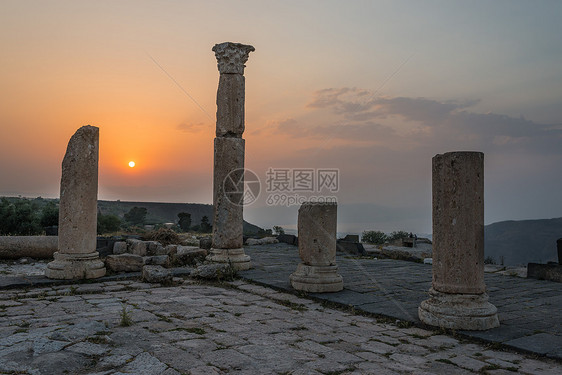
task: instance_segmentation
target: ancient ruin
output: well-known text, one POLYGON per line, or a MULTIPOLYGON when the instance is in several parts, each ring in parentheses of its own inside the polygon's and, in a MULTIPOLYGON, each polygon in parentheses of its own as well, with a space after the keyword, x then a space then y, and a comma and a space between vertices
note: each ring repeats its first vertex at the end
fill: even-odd
POLYGON ((58 251, 54 255, 54 261, 50 262, 45 272, 46 277, 56 279, 90 279, 105 276, 106 270, 96 250, 97 220, 98 167, 99 151, 99 128, 91 126, 84 126, 77 130, 70 140, 62 164, 62 172, 60 192, 58 251))
POLYGON ((336 256, 337 203, 303 203, 298 212, 298 244, 299 254, 302 261, 297 267, 296 271, 290 275, 291 286, 298 290, 310 292, 336 292, 343 289, 343 278, 337 273, 336 256))
POLYGON ((214 143, 214 167, 213 196, 214 214, 212 240, 212 246, 208 260, 221 263, 228 263, 236 270, 245 270, 250 268, 250 257, 244 253, 243 244, 243 204, 244 182, 244 163, 245 141, 242 137, 245 125, 244 114, 245 92, 244 64, 248 59, 249 53, 255 50, 253 46, 236 43, 226 42, 212 47, 217 59, 220 75, 217 96, 217 108, 216 137, 214 143))
POLYGON ((499 326, 496 307, 489 303, 484 280, 484 157, 481 152, 450 152, 433 157, 432 173, 433 195, 433 278, 429 299, 422 302, 419 308, 419 318, 426 324, 453 329, 484 330, 499 326))

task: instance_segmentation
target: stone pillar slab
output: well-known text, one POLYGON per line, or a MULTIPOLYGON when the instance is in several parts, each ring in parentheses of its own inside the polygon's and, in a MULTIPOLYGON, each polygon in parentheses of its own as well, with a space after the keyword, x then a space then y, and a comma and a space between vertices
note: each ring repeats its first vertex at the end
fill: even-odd
POLYGON ((245 114, 245 77, 240 74, 220 74, 217 96, 217 106, 216 137, 242 137, 245 127, 245 122, 244 118, 245 114))
POLYGON ((336 292, 343 289, 343 278, 337 273, 336 258, 337 203, 318 203, 306 202, 299 208, 298 217, 298 244, 299 252, 302 262, 298 265, 296 270, 289 278, 293 288, 308 292, 336 292))
POLYGON ((497 327, 499 323, 496 307, 489 303, 484 282, 484 155, 480 152, 451 152, 435 156, 432 161, 433 227, 433 277, 430 298, 419 305, 418 314, 421 321, 427 324, 446 328, 472 330, 484 330, 497 327))
POLYGON ((214 204, 213 230, 212 235, 213 242, 212 247, 218 249, 235 249, 242 248, 243 244, 243 221, 244 163, 245 140, 241 138, 226 138, 216 137, 214 143, 214 179, 213 186, 214 194, 213 198, 214 204))
POLYGON ((105 269, 96 251, 97 237, 97 201, 98 179, 99 141, 99 128, 91 126, 82 126, 70 139, 62 164, 62 173, 60 191, 58 238, 58 250, 55 254, 55 260, 49 263, 45 272, 46 277, 60 279, 96 278, 105 275, 105 269))

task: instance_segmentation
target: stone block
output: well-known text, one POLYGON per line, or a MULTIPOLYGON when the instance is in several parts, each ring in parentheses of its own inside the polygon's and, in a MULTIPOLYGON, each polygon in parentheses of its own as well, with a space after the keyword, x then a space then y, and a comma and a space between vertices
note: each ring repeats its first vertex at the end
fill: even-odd
POLYGON ((546 264, 528 263, 527 272, 527 278, 546 280, 557 282, 562 282, 562 265, 556 264, 546 264))
POLYGON ((299 254, 304 264, 315 266, 327 266, 335 264, 336 248, 337 208, 337 204, 321 203, 305 203, 299 208, 298 217, 299 254))
POLYGON ((136 239, 127 239, 127 253, 137 255, 142 257, 147 255, 147 245, 144 241, 136 239))
POLYGON ((146 241, 147 249, 147 255, 151 256, 158 255, 167 255, 165 247, 157 241, 146 241))
POLYGON ((151 283, 169 283, 172 279, 172 275, 170 271, 161 266, 157 265, 145 265, 142 269, 142 277, 144 281, 151 283))
POLYGON ((144 265, 158 265, 162 266, 167 267, 170 265, 170 259, 168 255, 157 255, 153 256, 147 256, 143 257, 144 265))
POLYGON ((235 270, 229 265, 224 263, 214 263, 202 265, 198 267, 191 273, 191 277, 206 279, 214 279, 212 280, 221 279, 226 279, 230 278, 235 274, 235 270))
POLYGON ((207 250, 194 246, 178 246, 177 251, 174 258, 174 264, 179 265, 195 265, 199 261, 203 261, 207 255, 207 250))
POLYGON ((204 237, 199 240, 199 247, 202 249, 210 250, 212 246, 212 238, 208 237, 204 237))
POLYGON ((105 263, 107 268, 115 272, 136 272, 141 271, 144 265, 144 261, 142 256, 131 254, 122 254, 118 255, 110 255, 106 258, 105 263))
POLYGON ((117 255, 126 253, 128 249, 127 242, 123 241, 117 241, 119 242, 115 242, 113 248, 113 254, 117 255))
POLYGON ((249 246, 262 245, 270 244, 274 244, 279 242, 277 238, 273 237, 265 237, 263 238, 250 238, 246 240, 246 244, 249 246))

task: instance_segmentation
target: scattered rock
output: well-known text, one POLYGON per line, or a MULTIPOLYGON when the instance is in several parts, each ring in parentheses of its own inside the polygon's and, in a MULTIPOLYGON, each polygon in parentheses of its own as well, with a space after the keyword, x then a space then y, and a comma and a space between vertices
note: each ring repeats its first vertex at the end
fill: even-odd
POLYGON ((142 268, 142 277, 144 281, 151 283, 167 283, 171 282, 172 278, 172 274, 168 270, 161 266, 157 265, 147 265, 142 268))
POLYGON ((173 256, 177 253, 177 249, 178 245, 172 244, 165 246, 165 251, 166 255, 173 256))
POLYGON ((127 251, 128 253, 137 255, 142 257, 147 255, 147 246, 145 242, 141 240, 133 239, 127 239, 127 251))
POLYGON ((108 255, 105 261, 107 268, 115 272, 136 272, 141 271, 144 264, 143 257, 139 255, 129 254, 121 254, 117 255, 108 255))
POLYGON ((212 246, 212 239, 209 237, 204 237, 200 239, 199 243, 199 247, 202 249, 210 250, 212 246))
POLYGON ((265 237, 263 238, 257 239, 253 238, 249 238, 246 242, 247 245, 250 246, 260 245, 273 244, 280 242, 277 238, 273 237, 265 237))
POLYGON ((177 250, 173 260, 176 265, 194 265, 199 261, 203 261, 207 254, 207 250, 203 249, 193 246, 177 246, 177 250))
POLYGON ((211 279, 228 279, 232 278, 235 274, 235 272, 229 264, 221 263, 213 263, 211 264, 201 265, 194 270, 191 274, 191 276, 196 278, 211 279))
POLYGON ((147 246, 147 255, 167 255, 166 250, 166 248, 156 241, 148 241, 146 242, 147 246))
POLYGON ((124 241, 117 241, 119 242, 115 242, 113 248, 113 254, 117 254, 115 255, 126 253, 127 251, 127 243, 124 241))
POLYGON ((144 265, 157 265, 167 267, 169 266, 169 257, 166 255, 158 255, 154 256, 147 256, 143 257, 144 263, 144 265))

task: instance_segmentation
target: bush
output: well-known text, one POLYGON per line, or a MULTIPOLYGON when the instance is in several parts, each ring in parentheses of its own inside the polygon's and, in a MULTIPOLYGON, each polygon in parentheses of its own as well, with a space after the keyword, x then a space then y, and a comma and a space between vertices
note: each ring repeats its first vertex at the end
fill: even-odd
POLYGON ((379 231, 364 231, 362 234, 362 242, 364 242, 374 244, 383 244, 388 240, 388 236, 383 232, 379 231))
POLYGON ((212 226, 209 222, 209 220, 207 216, 203 216, 199 227, 200 231, 204 233, 210 233, 212 230, 212 226))
POLYGON ((0 235, 34 235, 41 234, 42 230, 36 208, 32 203, 32 202, 26 199, 19 199, 12 202, 5 198, 2 198, 0 205, 0 235))
POLYGON ((143 207, 133 207, 128 212, 124 214, 124 219, 129 223, 133 225, 143 225, 145 222, 147 214, 147 209, 143 207))
POLYGON ((111 233, 119 231, 122 223, 120 218, 114 215, 106 215, 98 214, 97 221, 97 231, 98 235, 106 233, 111 233))
POLYGON ((190 231, 189 230, 191 226, 191 213, 181 212, 177 215, 179 219, 178 224, 179 228, 184 232, 190 231))
POLYGON ((390 234, 387 238, 388 241, 393 241, 405 238, 408 238, 410 234, 408 232, 402 231, 394 231, 390 233, 390 234))
POLYGON ((58 226, 59 216, 59 210, 54 202, 49 202, 43 207, 40 219, 40 225, 43 227, 58 226))

